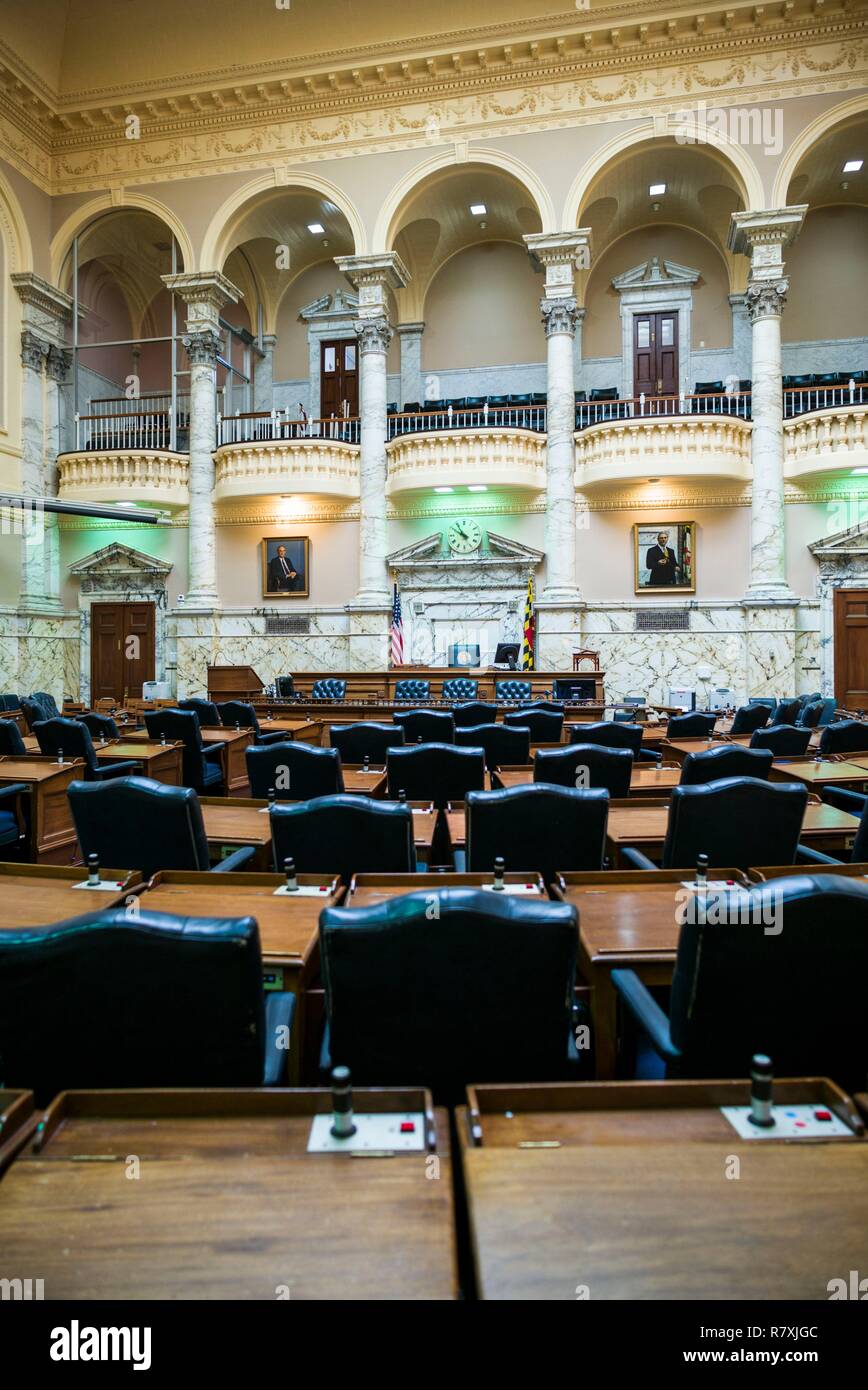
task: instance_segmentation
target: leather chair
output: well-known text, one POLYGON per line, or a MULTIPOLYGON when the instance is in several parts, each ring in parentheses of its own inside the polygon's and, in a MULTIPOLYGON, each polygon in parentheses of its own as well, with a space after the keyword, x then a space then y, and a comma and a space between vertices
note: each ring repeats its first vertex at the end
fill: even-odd
POLYGON ((534 782, 576 788, 605 788, 611 797, 629 797, 634 759, 631 749, 608 748, 591 744, 574 744, 562 749, 538 750, 534 758, 534 782))
POLYGON ((285 732, 263 732, 252 704, 240 701, 226 701, 217 706, 222 726, 229 728, 253 729, 256 745, 287 741, 285 732))
POLYGON ((805 704, 797 717, 796 722, 798 727, 812 730, 819 725, 824 709, 824 701, 820 699, 805 704))
POLYGON ((54 698, 50 693, 43 691, 34 692, 33 698, 46 712, 46 718, 50 719, 62 717, 62 712, 58 707, 54 698))
POLYGON ((801 709, 801 702, 796 699, 778 701, 769 722, 770 726, 794 724, 801 709))
POLYGON ((492 724, 496 722, 499 707, 495 704, 472 700, 467 703, 456 706, 453 710, 453 716, 456 730, 461 728, 476 727, 483 724, 492 724))
MULTIPOLYGON (((84 858, 95 852, 103 866, 139 870, 146 880, 160 869, 211 870, 208 842, 197 792, 189 788, 170 786, 148 778, 129 776, 103 784, 72 782, 67 792, 79 845, 84 858)), ((213 872, 229 872, 241 869, 254 858, 255 848, 246 845, 214 866, 213 872)))
POLYGON ((528 764, 530 760, 530 731, 526 726, 516 727, 495 723, 468 728, 456 729, 455 741, 457 745, 464 747, 484 748, 486 767, 490 770, 503 766, 528 764))
POLYGON ((78 916, 47 927, 14 928, 0 932, 0 1049, 5 1083, 33 1089, 41 1106, 66 1089, 106 1089, 204 1087, 251 1087, 282 1082, 288 1050, 277 1047, 278 1026, 291 1026, 295 1002, 291 994, 264 995, 259 932, 254 918, 191 918, 144 910, 134 916, 119 908, 78 916))
POLYGON ((92 712, 76 716, 76 720, 88 728, 92 738, 99 741, 120 738, 120 730, 115 720, 109 716, 92 712))
POLYGON ((744 777, 768 780, 775 755, 770 750, 746 749, 735 745, 725 746, 689 753, 683 761, 680 782, 682 786, 703 784, 730 778, 744 777))
POLYGON ((197 714, 192 712, 173 709, 163 709, 158 711, 145 713, 144 718, 149 738, 158 740, 165 736, 166 742, 179 742, 183 743, 182 766, 182 781, 184 786, 191 787, 202 794, 216 793, 224 788, 224 775, 221 760, 221 755, 226 746, 223 742, 203 746, 197 714))
POLYGON ((572 905, 500 895, 478 889, 446 887, 437 890, 437 914, 431 916, 431 891, 416 892, 369 907, 325 909, 320 918, 320 946, 331 1062, 350 1067, 354 1081, 366 1085, 419 1085, 422 1077, 440 1102, 460 1101, 466 1085, 475 1081, 547 1081, 569 1077, 578 918, 572 905), (504 1044, 504 1025, 521 1009, 521 1047, 504 1044))
POLYGON ((713 734, 717 718, 717 714, 708 714, 693 712, 681 715, 669 717, 666 736, 670 739, 678 739, 700 737, 707 737, 713 734))
POLYGON ((415 702, 428 700, 430 696, 430 680, 409 678, 396 682, 394 696, 395 701, 410 701, 415 702))
POLYGON ((420 742, 436 742, 442 744, 454 744, 455 734, 455 727, 452 715, 446 712, 437 712, 429 710, 417 710, 408 712, 398 711, 393 716, 394 724, 404 729, 406 744, 416 744, 420 742))
MULTIPOLYGON (((667 830, 660 867, 694 869, 700 853, 707 855, 711 864, 733 866, 745 869, 752 865, 787 865, 795 862, 801 828, 808 797, 807 787, 794 783, 771 783, 754 778, 738 777, 698 785, 674 787, 671 798, 667 830)), ((639 869, 652 869, 658 867, 640 851, 628 847, 620 853, 626 866, 639 869)))
POLYGON ((28 828, 30 809, 30 787, 23 783, 11 783, 0 786, 0 851, 0 860, 7 860, 6 850, 13 848, 16 852, 15 859, 23 849, 23 838, 28 828))
POLYGON ((89 729, 75 719, 59 718, 34 723, 33 731, 39 743, 40 753, 57 757, 62 750, 65 760, 82 759, 85 764, 85 776, 87 781, 105 781, 114 778, 129 776, 133 770, 141 770, 141 764, 122 761, 111 763, 99 763, 89 729))
POLYGON ((798 873, 754 886, 737 922, 704 924, 689 915, 680 932, 668 1017, 632 970, 612 970, 612 980, 626 1006, 649 1035, 670 1076, 709 1077, 747 1076, 754 1053, 770 1055, 777 1075, 788 1076, 828 1076, 849 1092, 864 1089, 868 1052, 868 1030, 864 1005, 864 983, 868 966, 868 885, 854 879, 798 873))
POLYGON ((294 677, 290 675, 276 677, 275 684, 277 695, 282 699, 292 699, 296 698, 296 693, 294 683, 294 677))
POLYGON ((20 697, 12 693, 0 694, 0 712, 8 712, 20 710, 20 697))
POLYGON ((765 704, 757 704, 740 707, 736 710, 730 732, 734 735, 745 735, 763 727, 768 723, 771 711, 765 704))
POLYGON ((515 679, 503 679, 495 682, 495 698, 499 701, 514 701, 530 699, 532 692, 532 682, 515 679))
POLYGON ((565 714, 564 700, 549 700, 541 699, 524 704, 518 711, 510 711, 506 717, 512 718, 516 715, 520 715, 527 711, 530 712, 540 711, 563 715, 565 714))
POLYGON ((505 713, 503 722, 505 727, 524 727, 529 729, 531 742, 538 743, 550 742, 555 743, 560 742, 563 728, 564 717, 562 712, 557 713, 545 710, 536 709, 505 713))
POLYGON ((257 747, 248 747, 245 754, 251 798, 265 798, 271 789, 275 789, 278 800, 308 800, 315 797, 333 795, 344 791, 340 753, 335 748, 322 748, 294 742, 286 742, 257 747))
POLYGON ((0 720, 0 756, 10 756, 17 757, 26 756, 26 747, 19 729, 16 723, 10 720, 0 720))
POLYGON ((361 765, 367 755, 372 764, 384 765, 389 748, 402 746, 405 742, 405 733, 402 725, 371 722, 361 722, 348 725, 331 725, 329 731, 330 745, 339 751, 342 762, 347 765, 361 765))
POLYGON ((37 722, 45 722, 49 719, 55 717, 36 697, 23 697, 20 702, 20 707, 24 716, 28 731, 32 733, 37 722))
POLYGON ((443 681, 441 689, 441 696, 444 701, 473 701, 478 693, 478 681, 465 677, 458 677, 443 681))
POLYGON ((221 727, 221 720, 217 703, 201 698, 192 697, 178 702, 178 707, 181 711, 196 713, 201 727, 221 727))
POLYGON ((311 692, 311 698, 315 700, 319 699, 333 701, 340 701, 344 699, 346 694, 346 680, 333 677, 324 677, 314 682, 311 692))
POLYGON ((409 806, 375 801, 369 798, 344 794, 317 798, 299 803, 274 805, 270 813, 275 868, 280 872, 287 857, 293 858, 299 873, 336 874, 348 885, 354 873, 413 873, 416 868, 412 813, 409 806))
POLYGON ((602 789, 585 790, 535 783, 491 792, 471 792, 466 799, 466 864, 468 870, 490 872, 497 857, 503 857, 507 871, 541 872, 546 886, 554 881, 559 870, 602 870, 609 802, 609 793, 602 789))
POLYGON ((750 749, 769 749, 775 757, 788 756, 805 756, 811 739, 811 730, 799 728, 793 725, 782 724, 758 729, 751 736, 750 749))
POLYGON ((484 789, 485 783, 485 762, 482 747, 460 747, 443 743, 429 743, 421 745, 390 749, 387 756, 387 790, 390 797, 396 797, 403 791, 408 801, 430 800, 438 807, 444 807, 452 801, 463 801, 468 791, 484 789))
POLYGON ((614 720, 582 723, 570 727, 570 743, 594 744, 612 748, 629 748, 637 761, 647 761, 658 762, 662 761, 662 752, 643 748, 643 728, 641 724, 614 720))
POLYGON ((868 723, 857 720, 842 720, 825 727, 820 738, 819 750, 821 754, 826 755, 868 751, 868 723))

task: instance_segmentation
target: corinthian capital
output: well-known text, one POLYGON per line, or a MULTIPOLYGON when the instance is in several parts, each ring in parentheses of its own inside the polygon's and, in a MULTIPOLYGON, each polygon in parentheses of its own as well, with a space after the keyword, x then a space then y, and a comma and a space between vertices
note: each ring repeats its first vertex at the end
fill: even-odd
POLYGON ((783 311, 789 286, 789 282, 785 277, 772 281, 749 284, 746 295, 748 314, 752 323, 760 319, 771 317, 780 317, 783 311))
POLYGON ((385 317, 371 318, 354 320, 353 327, 359 341, 360 354, 376 353, 387 354, 393 335, 393 329, 385 317))
POLYGON ((46 372, 50 379, 58 383, 66 382, 71 365, 72 355, 70 351, 51 344, 45 362, 46 372))
POLYGON ((547 337, 557 334, 565 334, 574 335, 578 317, 577 300, 573 297, 553 298, 542 298, 540 304, 541 314, 547 337))
POLYGON ((49 343, 30 330, 24 329, 21 334, 21 361, 24 366, 41 373, 44 363, 49 351, 49 343))
POLYGON ((189 357, 191 365, 203 365, 216 368, 217 359, 222 343, 220 335, 209 329, 185 335, 182 340, 189 357))

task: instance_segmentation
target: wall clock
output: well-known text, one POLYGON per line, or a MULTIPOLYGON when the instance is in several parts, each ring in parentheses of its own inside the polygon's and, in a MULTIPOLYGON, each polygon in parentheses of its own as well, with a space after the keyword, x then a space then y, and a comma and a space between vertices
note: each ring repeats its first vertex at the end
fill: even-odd
POLYGON ((451 551, 460 555, 468 555, 479 549, 483 538, 483 531, 478 521, 471 517, 458 517, 450 524, 447 533, 447 541, 451 551))

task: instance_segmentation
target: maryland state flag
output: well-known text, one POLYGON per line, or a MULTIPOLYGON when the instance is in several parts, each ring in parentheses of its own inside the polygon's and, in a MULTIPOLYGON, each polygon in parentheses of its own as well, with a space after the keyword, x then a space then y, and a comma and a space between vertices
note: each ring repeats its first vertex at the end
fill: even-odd
POLYGON ((524 619, 521 670, 534 670, 535 639, 535 623, 533 575, 529 573, 524 619))

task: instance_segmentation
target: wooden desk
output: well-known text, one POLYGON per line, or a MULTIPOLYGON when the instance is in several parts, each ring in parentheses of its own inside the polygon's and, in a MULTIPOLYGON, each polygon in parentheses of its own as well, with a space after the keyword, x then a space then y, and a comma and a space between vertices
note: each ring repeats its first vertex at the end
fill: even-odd
POLYGON ((244 796, 249 794, 249 784, 246 760, 246 749, 254 745, 254 736, 252 730, 242 730, 238 732, 228 728, 202 727, 201 732, 202 741, 206 748, 215 744, 225 744, 224 750, 221 755, 221 764, 227 796, 244 796))
POLYGON ((708 751, 715 748, 730 746, 731 739, 716 734, 711 741, 705 738, 696 738, 673 740, 667 738, 662 741, 660 749, 666 759, 681 764, 690 753, 699 753, 708 751))
POLYGON ((293 1301, 363 1299, 450 1299, 457 1295, 448 1114, 432 1110, 429 1094, 418 1090, 355 1090, 355 1111, 422 1112, 428 1147, 355 1162, 348 1154, 307 1153, 312 1116, 332 1108, 328 1091, 252 1090, 69 1092, 52 1103, 40 1136, 17 1156, 0 1185, 0 1241, 6 1270, 39 1273, 48 1296, 60 1300, 247 1299, 274 1300, 282 1291, 293 1301), (133 1153, 141 1163, 141 1181, 129 1181, 124 1160, 133 1153), (427 1180, 427 1159, 439 1158, 439 1180, 427 1180))
POLYGON ((98 763, 110 763, 122 761, 141 762, 143 766, 139 774, 168 785, 179 786, 183 784, 182 774, 183 744, 174 742, 165 744, 145 738, 126 737, 121 739, 108 741, 105 746, 95 742, 95 750, 98 763))
POLYGON ((87 868, 41 864, 22 864, 0 861, 0 903, 2 907, 0 930, 49 925, 90 912, 102 911, 123 905, 141 881, 139 871, 100 869, 100 881, 114 884, 116 891, 94 890, 76 886, 86 881, 88 874, 87 868))
POLYGON ((0 1178, 14 1157, 34 1131, 38 1121, 38 1117, 34 1110, 34 1103, 32 1091, 5 1089, 0 1087, 0 1178))
POLYGON ((842 863, 837 865, 807 864, 791 866, 761 866, 748 868, 748 880, 757 883, 779 878, 809 875, 811 877, 831 874, 841 877, 849 877, 868 880, 868 863, 842 863))
POLYGON ((446 832, 450 851, 453 852, 457 849, 463 849, 466 845, 466 815, 464 805, 456 803, 442 813, 446 826, 446 832))
MULTIPOLYGON (((607 852, 615 868, 621 864, 621 852, 626 846, 636 847, 652 859, 661 857, 668 821, 669 801, 649 799, 639 803, 617 798, 610 802, 607 832, 607 852)), ((808 801, 800 838, 807 844, 823 852, 839 854, 851 849, 860 819, 820 801, 808 801)))
MULTIPOLYGON (((368 907, 413 892, 434 893, 448 887, 483 888, 492 882, 492 874, 479 872, 464 873, 375 874, 354 874, 344 907, 368 907)), ((516 896, 529 896, 535 899, 547 897, 541 874, 504 873, 505 894, 516 896)))
MULTIPOLYGON (((681 767, 677 765, 653 765, 640 763, 634 765, 631 776, 630 797, 661 797, 671 792, 672 788, 680 783, 681 767)), ((512 787, 533 784, 534 778, 534 767, 503 767, 490 773, 492 789, 512 787)))
POLYGON ((868 768, 848 759, 839 761, 824 759, 818 762, 810 758, 780 758, 773 762, 769 780, 777 782, 798 781, 813 791, 817 791, 825 784, 844 787, 859 791, 868 786, 868 768))
POLYGON ((279 732, 286 736, 287 741, 292 741, 320 745, 323 726, 322 720, 312 720, 308 718, 275 718, 267 715, 259 722, 262 734, 268 734, 279 732))
POLYGON ((387 776, 385 767, 371 766, 366 770, 364 765, 343 764, 342 771, 345 792, 380 799, 386 794, 387 776))
POLYGON ((777 1105, 802 1101, 823 1104, 855 1129, 853 1135, 825 1141, 742 1140, 718 1107, 748 1103, 749 1083, 738 1080, 533 1086, 481 1086, 468 1091, 468 1105, 455 1113, 460 1157, 466 1186, 479 1298, 506 1300, 574 1300, 583 1288, 592 1300, 828 1299, 828 1279, 865 1266, 868 1219, 868 1147, 852 1102, 828 1081, 776 1081, 777 1105), (725 1180, 732 1154, 740 1159, 740 1181, 725 1180))
MULTIPOLYGON (((552 895, 576 907, 579 915, 579 968, 591 990, 592 1035, 597 1079, 613 1079, 617 1073, 618 999, 610 978, 612 968, 632 968, 648 986, 670 985, 680 933, 679 906, 685 899, 677 897, 681 883, 691 878, 688 869, 648 871, 572 872, 561 874, 552 895)), ((743 883, 746 877, 735 869, 715 869, 712 876, 743 883)))
POLYGON ((273 869, 270 822, 266 800, 247 798, 199 797, 212 859, 219 860, 239 847, 250 845, 257 850, 253 865, 262 870, 273 869))
POLYGON ((84 762, 66 762, 61 766, 50 756, 28 754, 22 757, 0 756, 0 784, 19 781, 30 786, 30 832, 29 855, 32 862, 68 864, 75 858, 76 837, 67 795, 67 788, 72 781, 84 779, 84 762))

